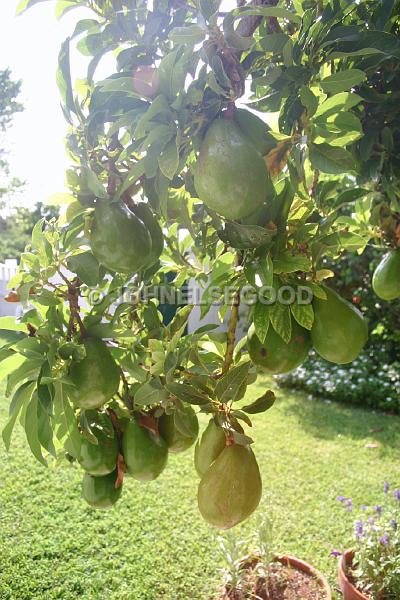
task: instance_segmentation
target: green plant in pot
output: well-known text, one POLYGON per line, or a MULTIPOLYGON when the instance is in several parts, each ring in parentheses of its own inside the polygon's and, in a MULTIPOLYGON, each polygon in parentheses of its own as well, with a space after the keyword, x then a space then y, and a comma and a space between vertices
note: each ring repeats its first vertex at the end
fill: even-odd
POLYGON ((400 596, 400 488, 391 489, 390 483, 384 483, 384 498, 382 502, 372 507, 363 506, 356 514, 353 510, 351 499, 339 495, 338 500, 345 506, 348 517, 349 527, 353 527, 354 547, 344 552, 340 557, 338 575, 340 588, 346 600, 397 600, 400 596))
POLYGON ((304 600, 331 600, 332 596, 329 585, 325 577, 309 564, 292 556, 278 554, 273 531, 272 518, 270 517, 260 518, 255 533, 247 539, 238 540, 233 531, 227 532, 224 536, 220 535, 217 539, 225 564, 225 578, 222 591, 221 600, 244 600, 256 598, 262 600, 284 600, 294 598, 300 598, 304 600))

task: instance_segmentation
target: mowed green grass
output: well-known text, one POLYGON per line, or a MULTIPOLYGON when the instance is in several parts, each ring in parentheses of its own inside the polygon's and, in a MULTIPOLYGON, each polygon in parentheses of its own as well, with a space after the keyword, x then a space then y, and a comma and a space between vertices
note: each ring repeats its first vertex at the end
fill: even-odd
MULTIPOLYGON (((202 520, 196 506, 197 478, 194 471, 192 449, 183 455, 171 457, 167 468, 158 480, 149 484, 140 484, 127 479, 121 500, 112 511, 97 512, 87 507, 80 497, 81 471, 65 462, 59 467, 43 468, 30 454, 22 431, 18 426, 9 456, 0 445, 0 600, 50 599, 181 600, 207 600, 217 593, 220 585, 222 561, 213 532, 202 520)), ((400 484, 400 419, 309 398, 286 391, 279 391, 277 404, 267 413, 254 416, 253 436, 264 484, 263 498, 257 514, 235 530, 238 541, 256 531, 259 516, 268 515, 274 519, 276 550, 294 554, 311 562, 328 575, 334 587, 336 583, 336 560, 329 555, 333 548, 342 548, 351 542, 351 533, 345 530, 346 515, 336 499, 337 494, 349 496, 359 503, 376 503, 384 481, 400 484), (370 443, 379 443, 379 448, 370 449, 365 446, 370 443)), ((261 379, 248 390, 247 401, 260 395, 269 383, 261 379)), ((0 426, 5 424, 8 402, 0 392, 0 426)))

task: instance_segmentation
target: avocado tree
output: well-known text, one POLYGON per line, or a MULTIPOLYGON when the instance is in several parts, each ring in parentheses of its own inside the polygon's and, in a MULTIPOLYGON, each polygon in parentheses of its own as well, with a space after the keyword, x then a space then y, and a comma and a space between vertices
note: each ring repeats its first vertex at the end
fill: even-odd
MULTIPOLYGON (((31 244, 21 256, 20 271, 11 283, 27 307, 21 322, 2 321, 0 374, 7 379, 11 415, 2 436, 8 448, 14 424, 19 417, 34 455, 45 465, 48 454, 79 462, 84 471, 83 496, 92 507, 107 508, 120 499, 125 475, 144 482, 156 478, 166 466, 168 452, 182 452, 193 445, 198 435, 197 411, 209 415, 209 423, 195 447, 195 465, 200 478, 198 498, 200 512, 211 525, 228 529, 254 512, 261 498, 261 478, 249 433, 254 415, 272 408, 275 395, 269 390, 250 404, 238 403, 256 377, 256 365, 274 374, 289 371, 301 363, 312 345, 325 359, 341 364, 354 360, 367 340, 367 323, 360 312, 323 283, 333 273, 322 266, 324 257, 338 257, 344 251, 361 252, 369 242, 391 250, 375 279, 376 292, 387 297, 399 296, 400 209, 398 192, 400 55, 398 1, 296 0, 262 0, 221 11, 219 0, 134 0, 61 0, 56 3, 57 17, 81 6, 91 10, 91 16, 80 21, 61 48, 57 76, 65 118, 69 124, 67 143, 72 165, 66 174, 70 193, 54 199, 67 205, 60 220, 40 221, 34 228, 31 244), (175 295, 191 277, 204 286, 200 313, 205 316, 213 303, 218 302, 220 317, 229 320, 225 334, 208 325, 186 335, 186 326, 193 304, 182 307, 167 326, 160 315, 161 292, 175 295), (79 53, 88 60, 87 77, 73 85, 69 52, 79 53), (249 338, 238 341, 236 333, 240 303, 249 303, 249 338), (98 76, 98 66, 105 54, 114 59, 114 69, 105 79, 98 76)), ((21 0, 19 13, 42 0, 21 0)))

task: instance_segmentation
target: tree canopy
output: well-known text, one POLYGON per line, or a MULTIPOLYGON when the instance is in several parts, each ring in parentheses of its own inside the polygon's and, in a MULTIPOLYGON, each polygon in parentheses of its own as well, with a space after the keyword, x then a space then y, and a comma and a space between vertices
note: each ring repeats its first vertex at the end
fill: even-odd
MULTIPOLYGON (((54 202, 68 205, 60 220, 40 221, 34 228, 31 246, 22 254, 20 271, 13 281, 23 302, 31 301, 17 331, 6 334, 3 374, 11 373, 8 385, 13 411, 3 436, 7 445, 20 410, 32 452, 44 464, 46 451, 55 456, 65 448, 70 459, 82 460, 82 445, 94 436, 100 419, 108 419, 120 445, 115 472, 98 481, 86 470, 83 493, 88 503, 100 507, 117 502, 126 469, 135 479, 149 480, 165 467, 167 437, 160 436, 159 419, 170 416, 177 436, 193 436, 191 405, 210 416, 210 423, 196 449, 207 457, 199 489, 199 509, 211 524, 230 528, 254 510, 260 498, 261 483, 249 433, 253 415, 270 409, 275 401, 271 390, 248 406, 237 405, 256 376, 255 364, 277 373, 298 365, 298 348, 304 356, 311 343, 320 355, 339 365, 354 360, 367 340, 367 325, 362 313, 325 285, 334 273, 324 266, 324 258, 338 259, 344 251, 361 253, 369 243, 390 251, 390 269, 399 269, 400 220, 398 174, 399 144, 399 5, 398 1, 298 0, 256 2, 221 12, 219 0, 182 1, 64 0, 55 4, 58 16, 82 6, 92 9, 92 18, 80 20, 60 51, 57 78, 69 131, 67 143, 73 166, 66 172, 70 193, 56 195, 54 202), (184 306, 167 326, 163 322, 157 289, 179 290, 191 277, 204 286, 201 316, 218 300, 220 317, 229 316, 227 332, 216 332, 213 324, 186 335, 186 327, 193 305, 184 306), (249 285, 255 294, 249 314, 252 325, 248 346, 236 336, 239 306, 249 285), (70 69, 70 51, 89 58, 87 77, 74 85, 70 69), (115 56, 115 72, 99 81, 96 70, 104 54, 115 56), (221 495, 230 499, 225 511, 218 499, 221 495), (299 302, 302 292, 307 292, 313 302, 299 302), (56 272, 63 283, 53 283, 56 272), (83 309, 81 295, 90 304, 83 309)), ((19 12, 41 1, 21 0, 19 12)))

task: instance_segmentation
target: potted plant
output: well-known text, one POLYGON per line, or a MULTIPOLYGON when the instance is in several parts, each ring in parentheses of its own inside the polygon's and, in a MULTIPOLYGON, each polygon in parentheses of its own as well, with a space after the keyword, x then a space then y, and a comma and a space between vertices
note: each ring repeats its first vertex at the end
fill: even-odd
POLYGON ((270 520, 264 520, 258 528, 256 543, 252 544, 255 549, 243 558, 243 546, 247 544, 246 540, 238 541, 233 532, 228 532, 224 537, 219 536, 218 540, 226 564, 224 581, 219 600, 244 600, 257 598, 257 600, 295 600, 300 598, 304 600, 331 600, 332 596, 329 584, 324 576, 312 566, 301 560, 288 555, 277 555, 273 549, 272 527, 270 520))
MULTIPOLYGON (((345 600, 398 600, 400 596, 400 489, 390 490, 390 483, 384 483, 384 502, 371 507, 363 506, 353 525, 355 543, 353 548, 347 550, 340 555, 338 571, 339 585, 345 600)), ((339 495, 338 500, 343 504, 349 513, 353 513, 352 500, 339 495)))

